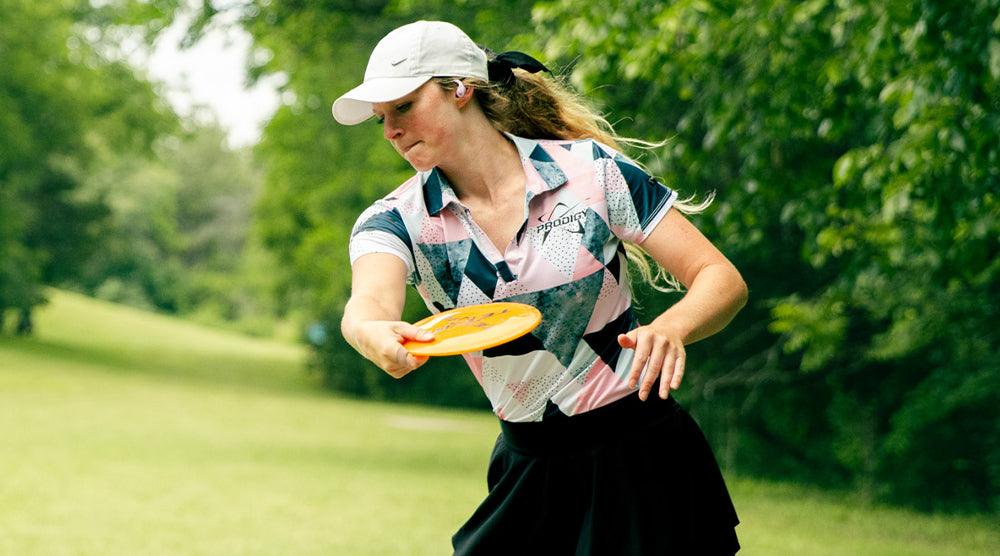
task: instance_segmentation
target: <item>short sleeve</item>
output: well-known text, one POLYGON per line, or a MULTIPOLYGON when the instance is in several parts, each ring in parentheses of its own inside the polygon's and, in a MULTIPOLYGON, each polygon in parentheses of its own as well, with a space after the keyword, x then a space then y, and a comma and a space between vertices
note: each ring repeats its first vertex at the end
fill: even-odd
POLYGON ((614 234, 622 239, 637 243, 644 241, 672 206, 677 197, 677 192, 666 186, 657 179, 650 175, 635 162, 614 150, 602 145, 599 148, 602 155, 595 160, 599 174, 603 179, 608 211, 609 226, 614 234))
POLYGON ((352 230, 349 249, 351 264, 364 255, 374 253, 387 253, 399 257, 407 267, 408 283, 416 283, 415 270, 412 248, 412 241, 400 212, 383 201, 378 201, 359 216, 352 230))

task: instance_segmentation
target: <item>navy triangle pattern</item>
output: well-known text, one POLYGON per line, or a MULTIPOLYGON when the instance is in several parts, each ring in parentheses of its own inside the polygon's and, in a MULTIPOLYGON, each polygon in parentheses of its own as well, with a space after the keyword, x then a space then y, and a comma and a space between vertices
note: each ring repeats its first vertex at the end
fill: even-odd
POLYGON ((560 167, 543 148, 539 144, 532 152, 529 158, 532 164, 549 189, 553 189, 563 184, 567 181, 567 177, 560 167))
POLYGON ((554 163, 554 159, 540 146, 542 145, 536 145, 530 154, 529 157, 532 161, 548 163, 554 163))
POLYGON ((672 191, 638 167, 625 160, 615 160, 617 165, 626 181, 640 224, 644 228, 671 194, 672 191))
POLYGON ((398 209, 394 208, 390 210, 378 213, 369 218, 354 231, 354 234, 366 231, 378 231, 391 234, 398 238, 413 252, 413 246, 407 229, 398 209))
POLYGON ((456 285, 457 291, 460 290, 464 274, 464 270, 470 257, 470 253, 474 246, 470 239, 445 243, 448 258, 448 262, 450 269, 450 281, 456 285))
POLYGON ((514 356, 527 354, 533 351, 544 351, 545 347, 542 341, 534 335, 530 333, 507 343, 482 351, 484 357, 514 356))
POLYGON ((611 235, 611 231, 603 219, 592 209, 588 208, 585 214, 585 218, 583 224, 584 232, 582 236, 584 240, 584 245, 597 261, 604 263, 603 256, 604 258, 603 249, 605 244, 611 235))
POLYGON ((498 280, 496 268, 491 263, 482 253, 477 246, 473 243, 470 248, 467 261, 464 265, 464 275, 468 278, 489 298, 493 298, 498 280))
POLYGON ((625 256, 624 250, 619 243, 619 247, 616 252, 612 257, 605 265, 606 269, 618 283, 621 284, 623 279, 621 275, 621 261, 625 256))
POLYGON ((637 321, 630 306, 620 315, 600 330, 584 335, 583 339, 592 350, 607 364, 614 369, 621 354, 622 350, 617 340, 618 335, 626 333, 636 327, 637 321))
POLYGON ((516 277, 513 273, 508 265, 505 260, 500 260, 502 261, 497 262, 496 267, 497 271, 504 281, 509 283, 515 281, 516 277))
POLYGON ((417 243, 421 252, 428 261, 434 274, 434 278, 451 301, 453 306, 457 303, 461 282, 454 280, 451 274, 451 266, 449 263, 448 248, 448 244, 433 244, 417 243))
POLYGON ((604 151, 595 141, 592 145, 593 150, 592 151, 594 160, 612 158, 606 151, 604 151))
POLYGON ((524 303, 534 306, 543 314, 541 324, 531 333, 541 341, 546 351, 552 353, 561 364, 569 368, 581 336, 583 336, 591 316, 592 307, 581 307, 582 300, 595 300, 602 287, 604 270, 601 270, 574 282, 544 290, 510 297, 509 301, 524 303), (572 310, 578 306, 580 310, 572 310))
POLYGON ((437 168, 433 168, 423 187, 423 193, 425 205, 430 215, 436 215, 443 209, 443 200, 442 179, 437 168))
MULTIPOLYGON (((470 238, 441 244, 418 244, 421 252, 428 260, 437 282, 448 296, 453 304, 457 304, 463 281, 470 281, 491 299, 495 292, 498 281, 497 270, 470 238)), ((509 268, 504 265, 506 273, 512 277, 509 281, 515 280, 509 268)))

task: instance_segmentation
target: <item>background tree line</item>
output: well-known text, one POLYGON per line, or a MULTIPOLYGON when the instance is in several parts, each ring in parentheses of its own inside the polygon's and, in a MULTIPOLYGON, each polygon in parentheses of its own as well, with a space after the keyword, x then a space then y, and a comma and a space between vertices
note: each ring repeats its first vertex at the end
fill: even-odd
POLYGON ((223 131, 210 121, 181 119, 162 99, 158 90, 128 60, 128 51, 169 23, 172 13, 141 2, 102 3, 98 8, 88 1, 37 2, 2 0, 3 24, 0 33, 0 195, 0 331, 31 332, 30 308, 44 301, 42 285, 56 285, 135 306, 191 316, 216 323, 229 322, 248 332, 271 334, 278 311, 268 270, 274 263, 253 235, 252 210, 260 191, 261 173, 250 152, 229 149, 223 131))
MULTIPOLYGON (((50 49, 65 72, 40 73, 27 61, 19 74, 0 75, 0 104, 19 108, 0 115, 4 157, 0 166, 0 298, 6 308, 37 302, 37 284, 66 282, 181 312, 232 301, 210 293, 247 283, 250 312, 278 315, 299 309, 326 326, 326 334, 314 334, 315 365, 332 388, 359 396, 480 407, 486 402, 459 359, 439 360, 398 382, 363 361, 340 339, 337 324, 350 287, 346 240, 357 213, 412 174, 372 125, 342 128, 328 115, 331 100, 358 82, 373 44, 391 28, 416 19, 447 19, 495 50, 520 49, 536 55, 594 101, 624 135, 669 142, 660 150, 633 153, 681 193, 718 198, 695 222, 741 269, 751 288, 751 303, 724 333, 690 347, 690 368, 679 396, 698 417, 726 467, 751 474, 860 490, 870 500, 894 501, 927 509, 1000 510, 1000 362, 996 324, 1000 310, 1000 135, 1000 0, 867 3, 853 0, 620 2, 600 4, 581 0, 444 2, 431 0, 331 2, 249 0, 237 3, 201 3, 190 37, 219 22, 222 9, 254 36, 251 74, 286 73, 285 100, 254 153, 263 176, 259 200, 248 189, 192 188, 220 162, 199 159, 193 138, 158 144, 154 139, 182 135, 149 86, 95 49, 100 64, 74 64, 70 38, 81 15, 68 10, 50 49), (210 191, 235 214, 255 203, 253 231, 238 224, 244 247, 259 239, 268 252, 239 250, 211 203, 197 197, 210 191), (75 104, 55 92, 77 71, 74 83, 119 76, 129 87, 97 88, 75 104), (40 211, 52 214, 58 204, 75 227, 94 222, 116 231, 108 236, 37 225, 40 211), (107 191, 107 184, 129 184, 114 195, 140 200, 131 213, 103 197, 43 193, 80 190, 107 191), (123 259, 151 262, 149 278, 112 281, 123 259), (74 240, 81 261, 57 274, 46 265, 74 240), (135 238, 147 238, 135 257, 123 245, 98 258, 90 250, 135 238), (43 146, 19 140, 18 127, 47 130, 43 146), (171 284, 198 275, 197 284, 171 294, 171 284), (225 245, 239 257, 216 259, 211 246, 225 245), (274 284, 248 279, 266 269, 274 284), (116 160, 94 165, 104 151, 116 160), (158 222, 142 211, 171 216, 158 222)), ((172 19, 180 2, 115 3, 83 10, 86 18, 105 17, 155 33, 172 19)), ((0 33, 1 57, 45 36, 5 27, 0 33)), ((677 299, 640 288, 638 294, 647 318, 677 299)), ((426 312, 414 296, 404 317, 414 321, 426 312)), ((17 17, 41 17, 40 8, 23 1, 17 17)))

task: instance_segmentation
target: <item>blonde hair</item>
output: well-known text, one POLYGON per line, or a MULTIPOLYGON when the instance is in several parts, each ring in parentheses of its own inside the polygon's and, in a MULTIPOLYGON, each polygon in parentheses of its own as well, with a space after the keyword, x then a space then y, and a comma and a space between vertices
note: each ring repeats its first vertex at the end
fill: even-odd
MULTIPOLYGON (((615 133, 611 124, 602 116, 580 95, 571 90, 562 79, 514 69, 515 78, 508 84, 494 83, 475 78, 462 78, 462 82, 473 88, 477 102, 495 129, 518 136, 535 139, 592 139, 620 151, 627 147, 649 150, 664 146, 668 141, 651 142, 621 136, 615 133)), ((643 282, 661 292, 683 291, 683 286, 637 245, 631 242, 623 241, 629 266, 636 271, 643 282)), ((673 207, 685 214, 696 214, 705 210, 714 199, 714 194, 709 194, 702 202, 696 202, 694 196, 674 202, 673 207)), ((456 78, 436 78, 438 84, 449 91, 457 88, 456 78)))

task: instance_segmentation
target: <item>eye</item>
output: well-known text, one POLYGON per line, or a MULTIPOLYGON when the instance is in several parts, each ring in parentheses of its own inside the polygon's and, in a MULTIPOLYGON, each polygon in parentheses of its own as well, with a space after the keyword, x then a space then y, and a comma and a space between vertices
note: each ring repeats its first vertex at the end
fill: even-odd
POLYGON ((377 125, 383 125, 385 120, 384 116, 378 116, 378 114, 375 118, 375 121, 377 125))
POLYGON ((405 102, 395 107, 396 111, 400 113, 404 113, 408 111, 412 106, 412 102, 405 102))

